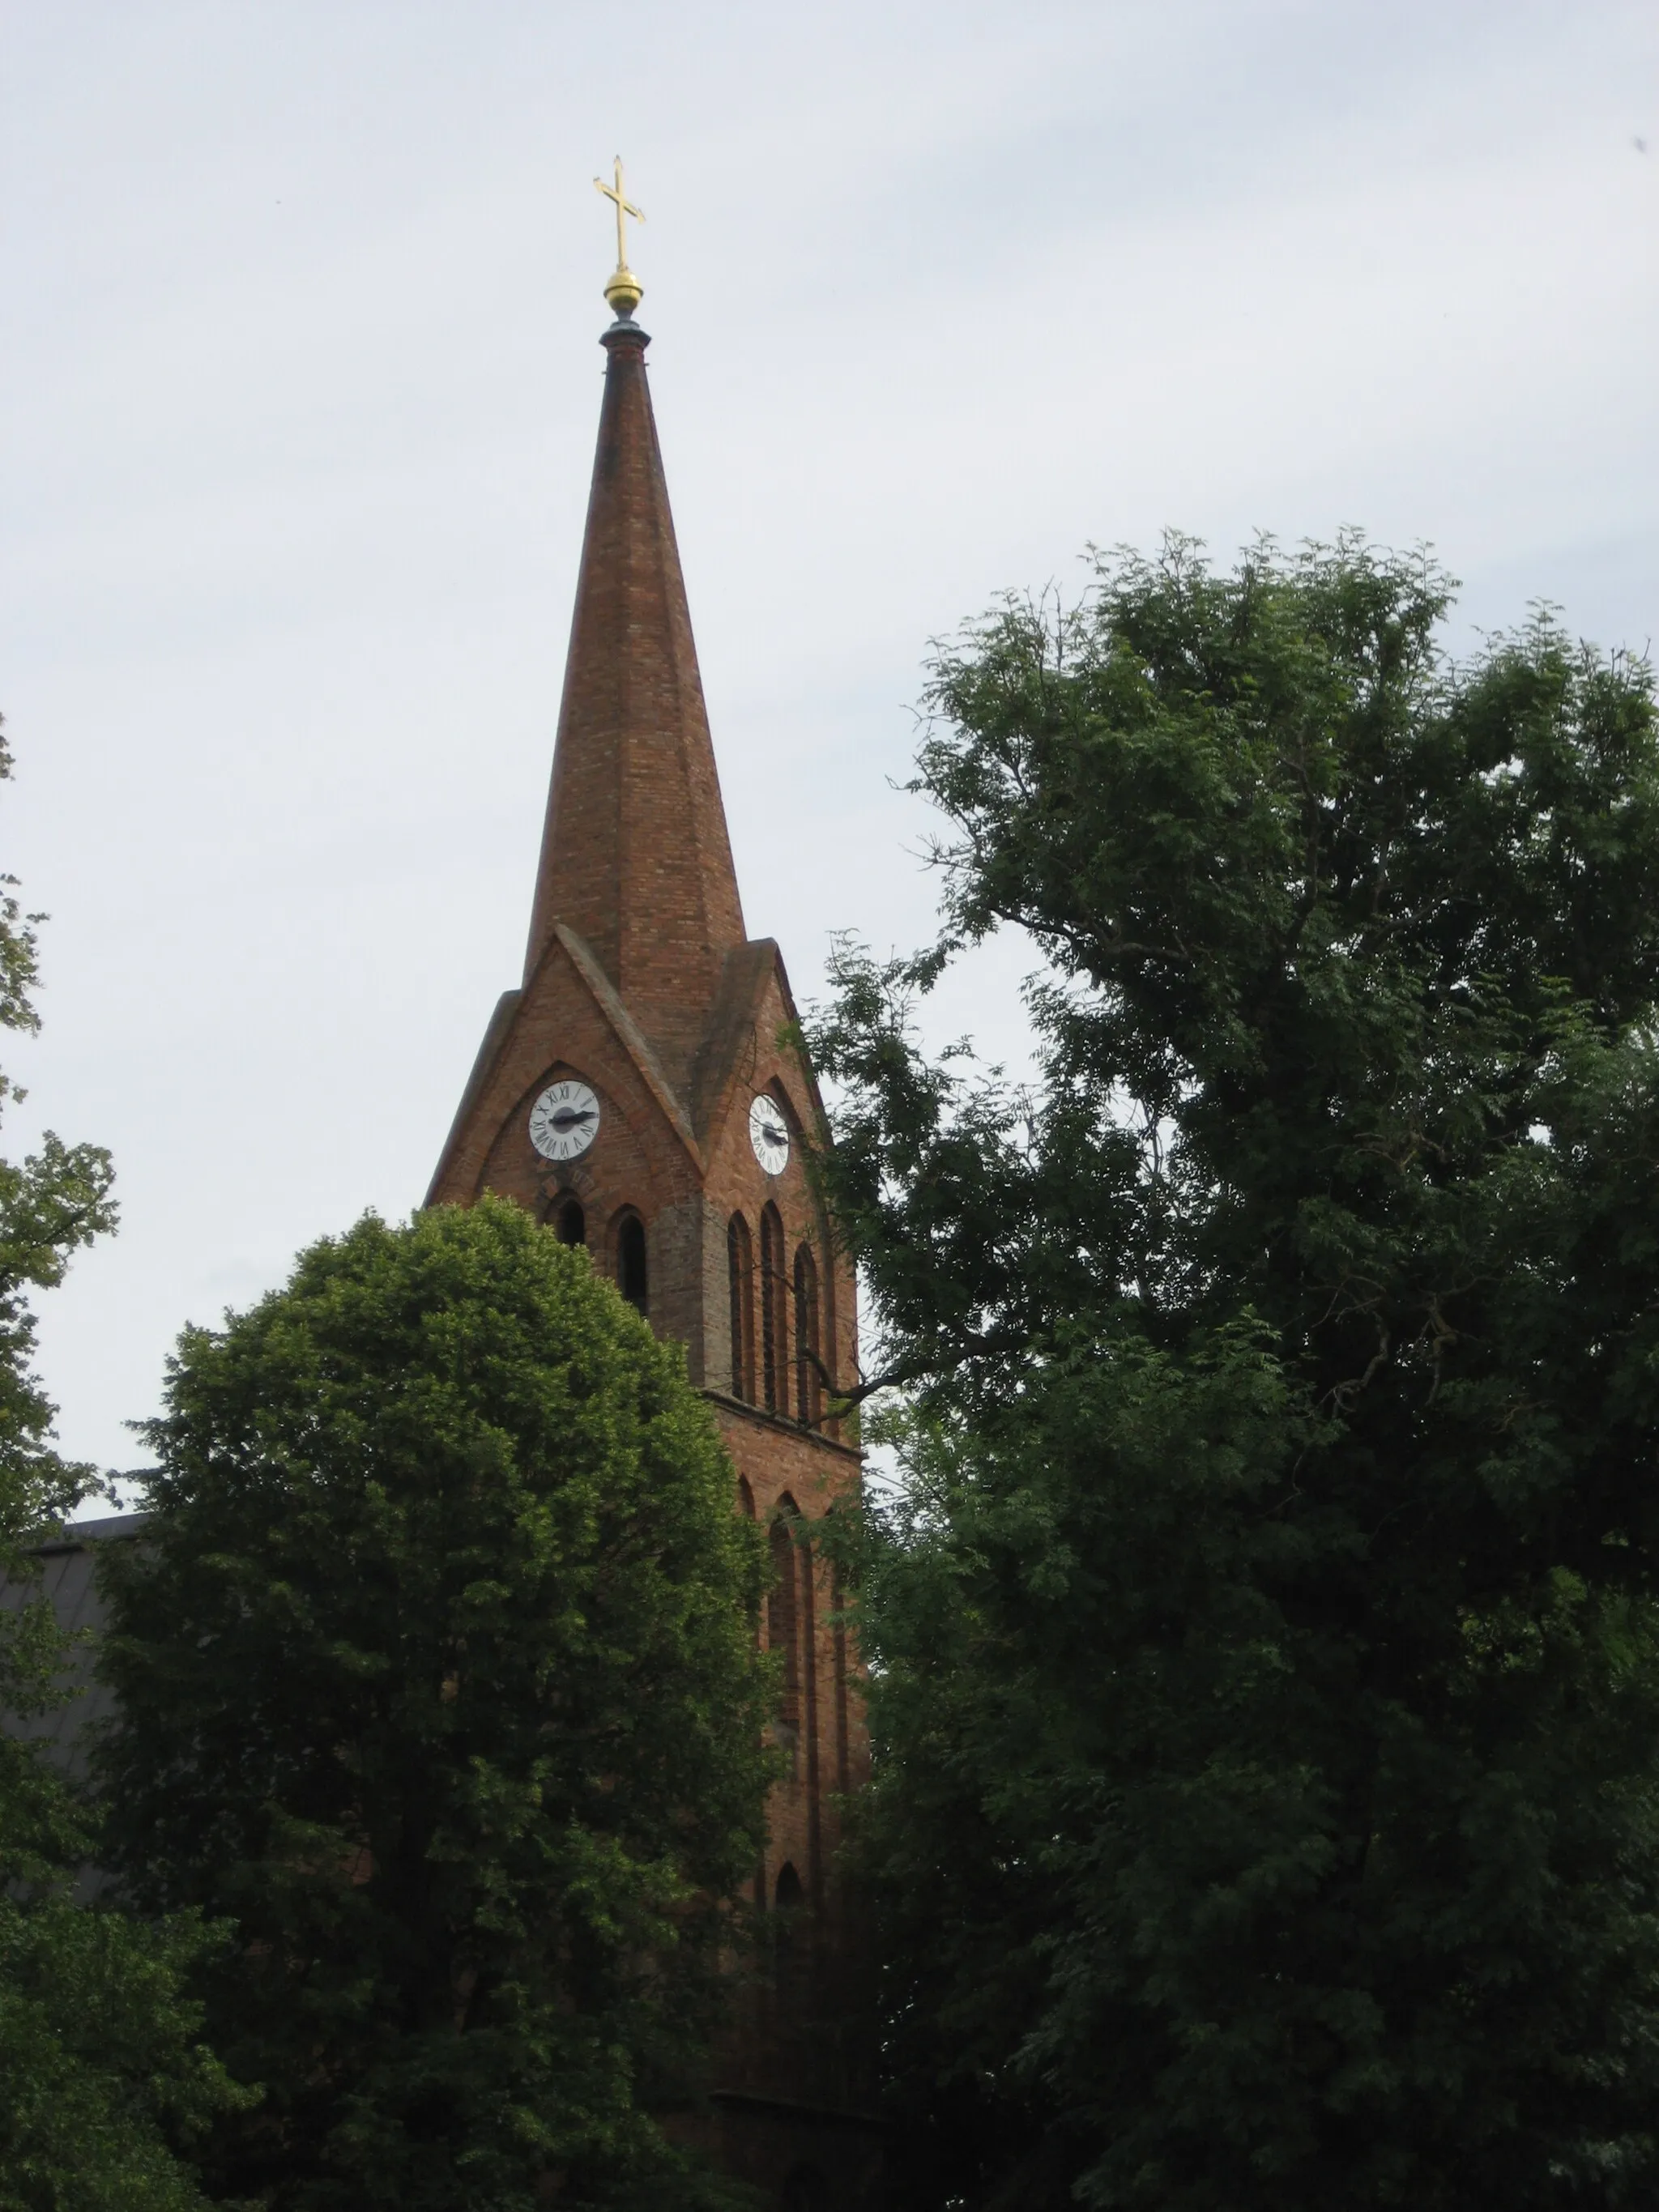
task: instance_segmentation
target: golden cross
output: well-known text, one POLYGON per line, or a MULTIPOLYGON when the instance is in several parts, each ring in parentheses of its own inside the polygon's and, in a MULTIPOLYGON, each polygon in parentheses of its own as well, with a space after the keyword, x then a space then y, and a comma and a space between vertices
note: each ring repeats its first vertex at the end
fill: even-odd
POLYGON ((614 160, 614 185, 608 185, 597 176, 593 180, 596 189, 615 204, 617 236, 617 269, 619 272, 627 270, 625 222, 629 217, 641 222, 645 220, 644 211, 624 197, 623 168, 619 155, 614 160))

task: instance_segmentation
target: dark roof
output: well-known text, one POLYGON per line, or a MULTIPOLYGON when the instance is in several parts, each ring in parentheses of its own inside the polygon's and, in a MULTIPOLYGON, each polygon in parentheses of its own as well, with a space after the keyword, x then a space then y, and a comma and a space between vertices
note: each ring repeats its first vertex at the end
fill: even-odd
POLYGON ((68 1522, 34 1548, 42 1557, 84 1549, 89 1544, 134 1535, 145 1525, 151 1516, 141 1510, 68 1522))

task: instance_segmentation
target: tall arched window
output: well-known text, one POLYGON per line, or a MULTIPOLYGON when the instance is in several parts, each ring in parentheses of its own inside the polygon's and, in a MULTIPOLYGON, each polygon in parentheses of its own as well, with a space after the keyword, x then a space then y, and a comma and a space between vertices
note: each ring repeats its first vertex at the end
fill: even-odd
POLYGON ((739 1474, 738 1480, 738 1497, 740 1509, 744 1517, 751 1522, 756 1518, 756 1505, 752 1490, 746 1478, 739 1474))
POLYGON ((804 1425, 816 1425, 821 1417, 823 1392, 819 1361, 821 1358, 817 1270, 811 1248, 803 1243, 795 1254, 793 1285, 797 1376, 796 1405, 798 1417, 804 1425))
POLYGON ((851 1790, 850 1721, 848 1701, 848 1656, 847 1627, 847 1595, 836 1567, 831 1590, 831 1637, 837 1785, 843 1796, 851 1790))
POLYGON ((617 1282, 623 1295, 643 1316, 647 1311, 648 1294, 646 1231, 643 1223, 636 1214, 629 1213, 623 1218, 618 1229, 617 1249, 617 1282))
POLYGON ((799 1644, 798 1575, 793 1511, 781 1510, 770 1526, 769 1545, 773 1580, 768 1600, 768 1647, 781 1655, 782 1664, 779 1720, 793 1748, 800 1720, 800 1669, 799 1644))
POLYGON ((561 1243, 568 1246, 584 1245, 586 1242, 586 1228, 585 1212, 579 1200, 572 1196, 565 1199, 559 1206, 554 1218, 556 1237, 561 1243))
POLYGON ((777 1873, 773 1894, 774 1915, 771 1925, 777 1998, 785 2029, 797 2027, 810 1992, 809 1931, 804 1922, 807 1893, 793 1863, 786 1863, 777 1873))
POLYGON ((788 1409, 787 1291, 783 1226, 776 1206, 769 1201, 761 1217, 762 1363, 763 1399, 768 1410, 787 1413, 788 1409))
POLYGON ((756 1394, 752 1243, 748 1225, 741 1212, 732 1214, 728 1224, 728 1266, 730 1292, 732 1395, 752 1403, 756 1394))

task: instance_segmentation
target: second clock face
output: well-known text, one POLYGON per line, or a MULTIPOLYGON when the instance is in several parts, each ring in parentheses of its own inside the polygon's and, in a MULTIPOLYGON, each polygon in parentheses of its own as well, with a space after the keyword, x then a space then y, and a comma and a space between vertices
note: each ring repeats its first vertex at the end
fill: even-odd
POLYGON ((781 1110, 774 1097, 763 1093, 756 1097, 749 1111, 749 1127, 751 1143, 757 1161, 769 1176, 780 1175, 788 1162, 790 1146, 789 1131, 781 1110))
POLYGON ((577 1079, 566 1079, 551 1085, 537 1098, 529 1115, 529 1134, 532 1144, 544 1157, 555 1161, 567 1161, 586 1152, 598 1133, 601 1117, 599 1101, 592 1088, 577 1079))

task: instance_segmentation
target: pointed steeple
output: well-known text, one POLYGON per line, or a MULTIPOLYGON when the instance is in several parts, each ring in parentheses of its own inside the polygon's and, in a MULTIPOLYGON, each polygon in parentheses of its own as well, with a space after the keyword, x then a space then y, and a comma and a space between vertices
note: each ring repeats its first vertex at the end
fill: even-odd
POLYGON ((745 940, 743 920, 646 373, 646 337, 621 299, 617 318, 601 340, 608 355, 605 390, 527 954, 526 981, 562 922, 585 941, 682 1092, 729 952, 745 940))

